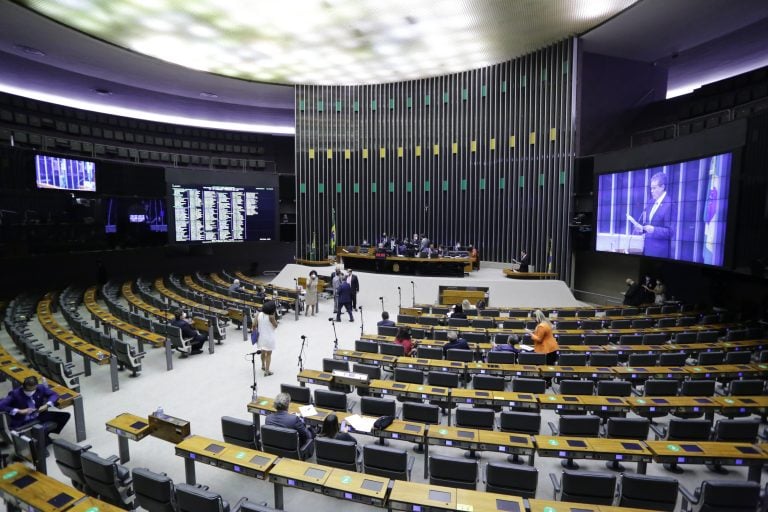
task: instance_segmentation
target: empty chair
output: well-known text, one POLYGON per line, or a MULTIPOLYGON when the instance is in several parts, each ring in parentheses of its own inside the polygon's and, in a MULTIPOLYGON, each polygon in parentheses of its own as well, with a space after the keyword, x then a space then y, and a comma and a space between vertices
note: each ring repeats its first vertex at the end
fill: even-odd
POLYGON ((397 333, 399 328, 395 326, 385 326, 377 325, 377 334, 381 336, 395 336, 397 333))
POLYGON ((662 309, 661 306, 650 306, 646 308, 645 313, 647 315, 652 315, 661 314, 662 309))
POLYGON ((471 321, 472 328, 479 328, 486 329, 495 328, 497 323, 492 319, 475 319, 471 321))
POLYGON ((719 333, 716 331, 704 331, 697 333, 696 341, 700 343, 714 342, 718 342, 719 333))
POLYGON ((584 334, 584 345, 595 345, 597 346, 602 345, 608 345, 609 341, 608 335, 602 334, 584 334))
POLYGON ((176 501, 179 512, 230 512, 230 504, 218 494, 194 485, 182 484, 176 485, 176 501))
MULTIPOLYGON (((686 380, 682 381, 679 393, 682 396, 693 396, 710 397, 715 395, 716 381, 712 380, 686 380)), ((682 418, 697 418, 703 416, 703 411, 697 412, 689 410, 673 410, 672 414, 677 417, 682 418)))
POLYGON ((413 458, 408 456, 405 450, 380 446, 373 444, 368 444, 363 447, 363 469, 364 473, 388 478, 396 480, 408 481, 413 464, 413 458))
MULTIPOLYGON (((377 379, 381 379, 382 375, 382 371, 380 366, 371 365, 359 363, 353 363, 352 372, 364 374, 368 376, 369 380, 377 379)), ((367 386, 356 386, 358 396, 369 396, 369 390, 367 386)))
POLYGON ((488 335, 484 332, 466 332, 462 333, 462 337, 469 343, 488 343, 489 339, 488 335))
POLYGON ((610 323, 610 328, 613 329, 629 329, 631 326, 631 320, 627 320, 623 319, 621 320, 612 320, 610 323))
POLYGON ((504 391, 505 387, 505 378, 500 376, 484 375, 478 374, 473 376, 473 388, 477 390, 483 390, 504 391))
POLYGON ((419 384, 423 384, 424 377, 423 370, 406 368, 396 367, 394 374, 394 380, 398 382, 402 382, 419 384))
POLYGON ((565 395, 593 395, 595 386, 593 381, 587 380, 573 380, 568 379, 560 381, 559 393, 565 395))
POLYGON ((315 451, 317 464, 320 464, 345 469, 351 471, 357 471, 357 444, 353 441, 346 441, 323 437, 319 437, 315 439, 315 451))
POLYGON ((347 396, 345 393, 334 391, 318 389, 315 389, 314 394, 314 404, 318 407, 344 412, 351 409, 351 405, 348 405, 347 396))
POLYGON ((554 473, 549 473, 555 492, 555 496, 559 496, 560 501, 583 503, 598 505, 612 505, 616 486, 616 474, 596 472, 579 472, 568 470, 564 470, 559 481, 554 473))
POLYGON ((697 339, 697 332, 683 332, 675 334, 674 342, 677 344, 695 343, 697 339))
POLYGON ((478 477, 478 463, 473 460, 467 460, 460 458, 434 455, 429 457, 429 483, 433 485, 439 485, 449 487, 475 490, 478 477))
POLYGON ((677 326, 686 327, 696 325, 697 321, 696 317, 690 316, 686 316, 688 317, 681 317, 677 319, 677 326))
POLYGON ((360 402, 361 414, 371 416, 396 416, 397 405, 396 401, 384 398, 368 397, 361 397, 360 402))
POLYGON ((658 361, 658 366, 671 367, 675 367, 684 366, 686 362, 687 356, 686 352, 673 352, 671 353, 663 353, 659 354, 658 361))
POLYGON ((765 390, 765 381, 758 379, 744 379, 742 380, 737 380, 731 381, 728 387, 728 395, 741 396, 755 396, 764 394, 765 390))
MULTIPOLYGON (((572 415, 561 415, 559 421, 557 428, 551 421, 549 424, 553 436, 595 437, 598 437, 600 429, 600 418, 596 416, 572 415)), ((578 469, 579 465, 574 462, 572 458, 567 458, 561 461, 562 466, 571 469, 578 469)))
POLYGON ((546 392, 547 383, 544 379, 524 378, 512 378, 511 383, 511 391, 516 392, 525 393, 542 394, 546 392))
POLYGON ((416 355, 418 358, 435 359, 443 359, 443 351, 441 347, 436 347, 418 346, 416 355))
POLYGON ((446 353, 446 359, 452 361, 472 362, 474 359, 474 351, 467 349, 449 349, 446 353))
MULTIPOLYGON (((589 319, 591 320, 581 320, 581 330, 592 330, 601 329, 603 326, 603 320, 595 320, 589 319)), ((586 340, 586 335, 585 338, 586 340)))
POLYGON ((516 364, 516 353, 512 351, 507 351, 493 350, 486 353, 486 360, 488 363, 505 364, 516 364))
POLYGON ((672 478, 640 475, 626 473, 622 476, 619 488, 619 496, 617 505, 623 507, 673 512, 677 503, 678 481, 672 478))
POLYGON ((696 365, 702 366, 709 365, 718 365, 723 364, 725 357, 725 353, 722 351, 713 351, 709 352, 701 352, 699 353, 696 361, 696 365))
POLYGON ((69 478, 72 482, 73 487, 87 493, 87 486, 83 472, 81 460, 81 455, 90 449, 92 445, 81 446, 59 438, 53 440, 53 451, 56 462, 63 475, 69 478))
MULTIPOLYGON (((631 395, 632 385, 630 381, 616 380, 603 380, 598 382, 597 387, 597 395, 600 396, 623 397, 627 397, 631 395)), ((604 420, 610 417, 624 417, 627 413, 619 411, 596 411, 595 414, 604 420)))
MULTIPOLYGON (((643 386, 643 392, 644 396, 656 396, 660 397, 667 396, 675 396, 678 392, 678 382, 674 380, 660 379, 648 379, 643 386)), ((643 408, 635 411, 635 413, 645 418, 651 419, 657 417, 662 417, 668 414, 666 411, 658 410, 651 410, 651 408, 643 408)))
POLYGON ((126 368, 132 372, 130 377, 135 377, 142 368, 141 361, 146 354, 146 352, 137 352, 128 342, 118 339, 112 339, 112 351, 115 355, 120 369, 126 368))
POLYGON ((559 353, 558 364, 560 366, 586 366, 588 357, 587 354, 579 353, 559 353))
POLYGON ((280 391, 288 394, 291 398, 291 402, 300 404, 307 405, 311 403, 311 392, 309 388, 296 385, 286 384, 280 384, 280 391))
POLYGON ((300 460, 304 460, 311 457, 314 451, 314 439, 307 439, 303 446, 300 443, 299 433, 293 429, 285 428, 272 425, 261 425, 261 435, 262 449, 266 452, 283 457, 300 460))
POLYGON ((112 456, 105 459, 90 451, 85 451, 81 456, 82 470, 87 487, 99 498, 113 505, 130 510, 134 508, 132 481, 129 470, 118 463, 118 456, 112 456))
POLYGON ((732 329, 734 330, 729 329, 725 337, 725 341, 737 341, 746 340, 748 337, 748 329, 732 329))
POLYGON ((717 481, 705 480, 700 487, 693 493, 681 486, 680 490, 682 497, 682 512, 690 512, 694 510, 701 512, 718 512, 722 511, 737 512, 750 512, 755 511, 760 503, 760 484, 752 481, 726 480, 717 481))
POLYGON ((631 320, 631 328, 650 328, 654 326, 654 320, 649 318, 645 318, 641 319, 635 319, 631 320))
MULTIPOLYGON (((336 370, 347 372, 349 371, 349 362, 330 358, 323 358, 322 367, 323 372, 331 373, 336 370)), ((329 390, 345 393, 349 393, 351 390, 351 386, 344 384, 337 384, 333 383, 328 386, 329 390)))
POLYGON ((581 345, 583 342, 583 338, 581 334, 558 334, 556 337, 559 345, 581 345))
POLYGON ((133 483, 137 504, 142 508, 150 512, 176 512, 175 491, 175 487, 172 480, 164 473, 155 473, 145 468, 134 468, 132 471, 133 483))
POLYGON ((380 343, 380 353, 384 355, 401 356, 405 356, 404 350, 404 346, 399 344, 393 343, 380 343))
POLYGON ((675 318, 660 318, 657 322, 657 327, 661 328, 665 328, 674 327, 677 325, 677 319, 675 318))
POLYGON ((500 316, 500 311, 497 309, 482 309, 480 310, 479 311, 479 315, 485 317, 492 317, 496 318, 500 316))
MULTIPOLYGON (((402 419, 408 421, 412 421, 430 424, 438 424, 440 416, 440 409, 437 405, 412 402, 404 402, 402 410, 402 419)), ((422 443, 420 443, 415 446, 414 450, 420 453, 423 449, 422 443)))
POLYGON ((520 352, 518 355, 518 364, 529 365, 542 365, 546 364, 546 354, 534 352, 520 352))
MULTIPOLYGON (((718 420, 715 425, 712 432, 712 441, 735 443, 754 443, 757 441, 760 424, 760 420, 742 420, 726 419, 724 420, 718 420)), ((710 470, 723 474, 727 474, 729 472, 719 464, 707 465, 710 470)))
MULTIPOLYGON (((509 411, 501 411, 499 419, 499 429, 503 432, 517 433, 532 436, 540 434, 541 418, 539 412, 509 411)), ((508 457, 508 461, 514 463, 520 463, 522 461, 518 454, 513 454, 508 457)))
POLYGON ((257 428, 251 420, 244 420, 224 415, 221 419, 223 438, 225 442, 252 449, 258 449, 257 428))
POLYGON ((661 309, 661 313, 664 314, 676 313, 680 311, 680 306, 676 304, 669 304, 667 305, 663 305, 661 309))
POLYGON ((658 356, 652 353, 644 354, 635 353, 629 355, 628 362, 628 367, 639 367, 656 366, 658 356))
POLYGON ((538 470, 534 467, 519 465, 515 465, 502 462, 489 462, 484 469, 484 474, 486 486, 485 491, 523 497, 524 498, 535 498, 538 481, 538 470))
POLYGON ((741 364, 750 364, 752 354, 748 351, 733 351, 726 353, 723 363, 732 365, 741 364))
POLYGON ((503 328, 506 329, 520 329, 524 328, 525 324, 525 321, 517 320, 504 320, 502 323, 503 328))
MULTIPOLYGON (((650 420, 646 418, 624 418, 614 417, 607 420, 605 432, 605 438, 631 439, 645 441, 648 437, 650 426, 650 420)), ((610 469, 616 471, 624 471, 624 466, 617 460, 606 462, 606 466, 610 469)))
MULTIPOLYGON (((427 383, 432 386, 436 386, 450 388, 455 388, 459 387, 460 381, 460 375, 455 372, 450 372, 430 371, 427 375, 427 383)), ((439 406, 445 413, 448 408, 452 408, 456 405, 449 401, 431 400, 430 403, 439 406)))
MULTIPOLYGON (((620 315, 623 316, 631 316, 638 315, 640 312, 639 308, 635 307, 628 307, 620 309, 620 315)), ((609 313, 608 316, 612 316, 615 314, 613 313, 609 313)))
POLYGON ((379 343, 375 341, 367 340, 355 340, 355 350, 360 352, 373 353, 379 353, 379 343))
MULTIPOLYGON (((495 422, 495 413, 493 409, 487 408, 472 408, 460 407, 456 409, 455 420, 455 425, 459 427, 475 429, 493 430, 495 422)), ((471 459, 476 457, 475 450, 470 450, 464 455, 471 459)))
POLYGON ((596 367, 609 367, 618 365, 619 358, 618 354, 606 353, 591 353, 589 359, 589 365, 596 367))
POLYGON ((580 322, 576 320, 559 320, 555 322, 555 330, 563 330, 580 329, 580 322))
MULTIPOLYGON (((671 418, 666 430, 657 428, 652 426, 657 438, 661 438, 672 441, 706 441, 709 439, 712 422, 704 419, 691 419, 671 418)), ((684 471, 675 463, 666 463, 662 466, 667 470, 674 473, 681 473, 684 471)))
POLYGON ((236 506, 235 511, 238 512, 276 512, 277 509, 267 506, 265 502, 259 503, 249 501, 248 498, 242 498, 236 506))
POLYGON ((448 319, 448 326, 463 327, 468 327, 469 325, 469 320, 465 318, 454 318, 452 317, 448 319))
POLYGON ((655 333, 651 334, 644 334, 642 337, 642 345, 661 345, 665 344, 667 339, 667 335, 663 333, 655 333))
POLYGON ((642 335, 620 335, 618 344, 623 345, 641 345, 643 337, 642 335))

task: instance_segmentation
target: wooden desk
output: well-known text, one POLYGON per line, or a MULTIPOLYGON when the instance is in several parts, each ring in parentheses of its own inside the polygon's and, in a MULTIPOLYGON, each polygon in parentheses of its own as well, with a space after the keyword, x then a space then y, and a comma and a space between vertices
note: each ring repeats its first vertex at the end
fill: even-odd
MULTIPOLYGON (((248 411, 253 415, 254 423, 257 427, 260 425, 260 416, 266 416, 276 411, 274 404, 274 399, 268 397, 258 396, 255 401, 249 403, 247 406, 248 411)), ((321 425, 327 415, 333 413, 337 415, 339 421, 343 420, 349 413, 334 411, 316 407, 317 414, 312 416, 303 417, 305 422, 314 425, 321 425)), ((300 408, 303 405, 291 402, 288 411, 292 414, 299 414, 300 408)))
POLYGON ((540 367, 536 365, 506 364, 476 362, 466 364, 466 372, 471 375, 480 374, 495 375, 511 377, 527 377, 538 378, 540 375, 540 367))
POLYGON ((43 512, 76 511, 84 511, 92 507, 99 507, 90 509, 106 512, 115 512, 121 509, 87 496, 82 492, 55 479, 37 471, 21 463, 13 463, 0 471, 0 494, 5 501, 21 508, 43 512))
POLYGON ((644 411, 653 412, 668 412, 672 411, 687 412, 703 412, 708 418, 712 417, 715 411, 720 409, 721 405, 713 398, 709 397, 669 396, 664 397, 642 396, 632 396, 625 398, 633 411, 641 415, 644 411))
POLYGON ((337 468, 332 470, 326 481, 323 490, 323 494, 341 499, 350 500, 372 506, 383 507, 385 504, 389 490, 390 479, 377 476, 343 470, 337 468))
POLYGON ((530 509, 530 512, 601 512, 601 508, 595 505, 565 502, 550 500, 530 499, 528 501, 530 509))
POLYGON ((488 511, 523 512, 527 512, 523 498, 509 495, 487 492, 462 489, 456 489, 457 496, 456 500, 457 506, 457 510, 484 512, 488 511))
POLYGON ((522 434, 494 431, 478 430, 478 450, 485 451, 492 451, 500 453, 523 455, 528 455, 528 465, 533 466, 535 455, 535 447, 532 436, 522 434))
POLYGON ((658 366, 638 367, 628 367, 618 366, 613 368, 614 374, 625 380, 630 380, 634 382, 644 381, 650 379, 666 379, 683 380, 688 376, 688 372, 683 367, 662 367, 658 366))
POLYGON ((409 384, 386 380, 378 379, 373 379, 369 381, 369 390, 372 395, 377 396, 381 396, 385 395, 390 396, 396 396, 405 397, 407 396, 409 384))
POLYGON ((445 258, 441 257, 423 258, 392 256, 384 258, 377 258, 372 254, 358 254, 341 251, 337 253, 337 258, 346 266, 362 271, 381 273, 407 274, 414 275, 433 275, 459 277, 464 277, 467 265, 471 268, 471 258, 445 258))
POLYGON ((333 377, 332 373, 319 371, 317 370, 305 369, 297 374, 297 379, 301 384, 302 386, 308 383, 311 384, 316 384, 325 386, 329 386, 333 381, 333 377))
POLYGON ((637 462, 637 473, 645 474, 648 462, 652 461, 652 454, 643 442, 632 440, 583 437, 549 436, 536 435, 535 440, 538 455, 544 457, 554 457, 572 459, 588 459, 614 461, 637 462))
POLYGON ((137 442, 149 435, 151 431, 147 417, 141 417, 128 413, 122 413, 106 423, 106 430, 117 435, 120 461, 122 463, 127 463, 130 459, 128 440, 130 439, 137 442))
POLYGON ((744 365, 722 365, 692 366, 686 366, 685 370, 688 374, 688 378, 693 379, 728 379, 751 378, 760 378, 765 375, 765 371, 757 367, 759 365, 749 364, 744 365))
POLYGON ((180 305, 185 305, 191 309, 221 317, 224 317, 228 315, 228 310, 205 305, 186 298, 174 292, 165 286, 162 276, 154 281, 155 290, 172 301, 180 305))
POLYGON ((763 414, 768 406, 768 396, 763 395, 757 396, 722 396, 714 397, 713 400, 720 406, 721 414, 728 416, 729 412, 738 413, 745 413, 749 411, 753 414, 763 414))
POLYGON ((763 465, 768 458, 768 453, 761 450, 759 445, 744 443, 720 442, 683 442, 663 440, 659 441, 646 441, 645 443, 653 454, 653 460, 659 463, 694 464, 713 464, 743 466, 748 466, 748 479, 759 483, 763 465))
POLYGON ((259 479, 265 479, 268 472, 279 458, 271 454, 196 435, 192 435, 174 447, 176 455, 183 457, 185 462, 186 483, 193 485, 196 483, 195 469, 194 462, 198 462, 242 474, 259 479))
POLYGON ((371 434, 382 439, 396 439, 419 444, 423 444, 425 435, 428 426, 422 423, 394 419, 392 423, 384 430, 372 430, 371 434))
POLYGON ((502 391, 480 390, 460 388, 455 388, 451 390, 450 402, 458 404, 467 404, 522 408, 533 409, 538 409, 539 405, 535 394, 502 391))
POLYGON ((590 411, 629 411, 629 406, 623 397, 612 397, 588 395, 568 395, 540 394, 536 397, 542 409, 590 411))
POLYGON ((283 487, 294 487, 313 492, 322 493, 325 485, 333 470, 334 469, 329 467, 297 460, 284 458, 280 458, 277 462, 271 469, 269 473, 269 481, 274 484, 274 490, 275 508, 283 510, 283 487))
POLYGON ((381 354, 339 349, 339 350, 334 351, 334 359, 346 361, 358 362, 372 365, 381 366, 387 363, 393 363, 397 360, 396 356, 385 355, 381 354))
POLYGON ((545 378, 572 379, 584 379, 596 381, 601 380, 609 380, 614 378, 615 374, 612 367, 580 366, 539 366, 540 377, 545 378))
POLYGON ((503 269, 503 273, 507 278, 516 279, 554 279, 558 277, 558 274, 550 272, 520 272, 515 270, 511 268, 503 269))
POLYGON ((446 510, 451 511, 456 511, 458 489, 420 483, 396 480, 394 483, 390 492, 388 504, 390 510, 412 511, 419 510, 423 512, 442 511, 446 510))
POLYGON ((397 357, 396 366, 401 368, 418 369, 425 371, 451 372, 463 374, 467 363, 459 361, 453 361, 438 359, 432 359, 412 357, 397 357))
POLYGON ((451 391, 449 388, 436 386, 416 384, 409 384, 406 393, 406 397, 424 400, 435 400, 447 402, 451 391))

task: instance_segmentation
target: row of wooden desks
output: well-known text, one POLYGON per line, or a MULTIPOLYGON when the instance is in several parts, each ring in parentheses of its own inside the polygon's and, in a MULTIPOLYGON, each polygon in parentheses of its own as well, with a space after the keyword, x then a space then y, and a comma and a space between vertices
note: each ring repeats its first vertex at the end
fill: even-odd
MULTIPOLYGON (((75 424, 76 438, 78 442, 83 441, 86 437, 86 430, 82 395, 76 391, 70 389, 52 381, 48 381, 48 384, 53 391, 59 395, 56 405, 59 408, 73 407, 75 424)), ((39 372, 24 365, 7 352, 4 348, 0 347, 0 372, 18 384, 21 385, 27 377, 34 377, 38 379, 38 382, 42 382, 44 378, 39 372)))
POLYGON ((190 308, 194 310, 203 311, 209 314, 221 317, 227 316, 229 310, 225 309, 217 308, 203 304, 197 302, 186 298, 166 287, 162 277, 158 277, 154 282, 155 289, 162 295, 172 301, 190 308))
POLYGON ((121 509, 87 495, 76 489, 42 473, 38 472, 22 463, 13 463, 0 471, 0 494, 5 501, 23 510, 46 512, 119 512, 121 509))

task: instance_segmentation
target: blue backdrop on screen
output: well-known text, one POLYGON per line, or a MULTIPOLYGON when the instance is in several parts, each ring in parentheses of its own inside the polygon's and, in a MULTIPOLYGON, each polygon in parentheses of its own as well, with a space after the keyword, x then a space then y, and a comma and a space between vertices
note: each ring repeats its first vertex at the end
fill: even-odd
POLYGON ((699 159, 629 171, 603 174, 598 177, 597 217, 595 242, 597 251, 644 255, 719 266, 723 264, 725 247, 728 200, 731 170, 732 153, 725 153, 699 159))

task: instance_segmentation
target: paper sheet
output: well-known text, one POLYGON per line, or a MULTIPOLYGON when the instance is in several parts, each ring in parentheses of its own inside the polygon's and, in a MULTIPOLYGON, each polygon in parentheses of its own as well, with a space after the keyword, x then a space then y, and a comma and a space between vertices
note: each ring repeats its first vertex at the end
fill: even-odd
POLYGON ((307 405, 299 407, 299 412, 302 417, 308 417, 317 415, 318 413, 314 406, 312 405, 307 405))
POLYGON ((364 417, 357 414, 346 416, 345 421, 350 427, 356 431, 361 432, 365 432, 370 433, 377 418, 373 417, 364 417))

